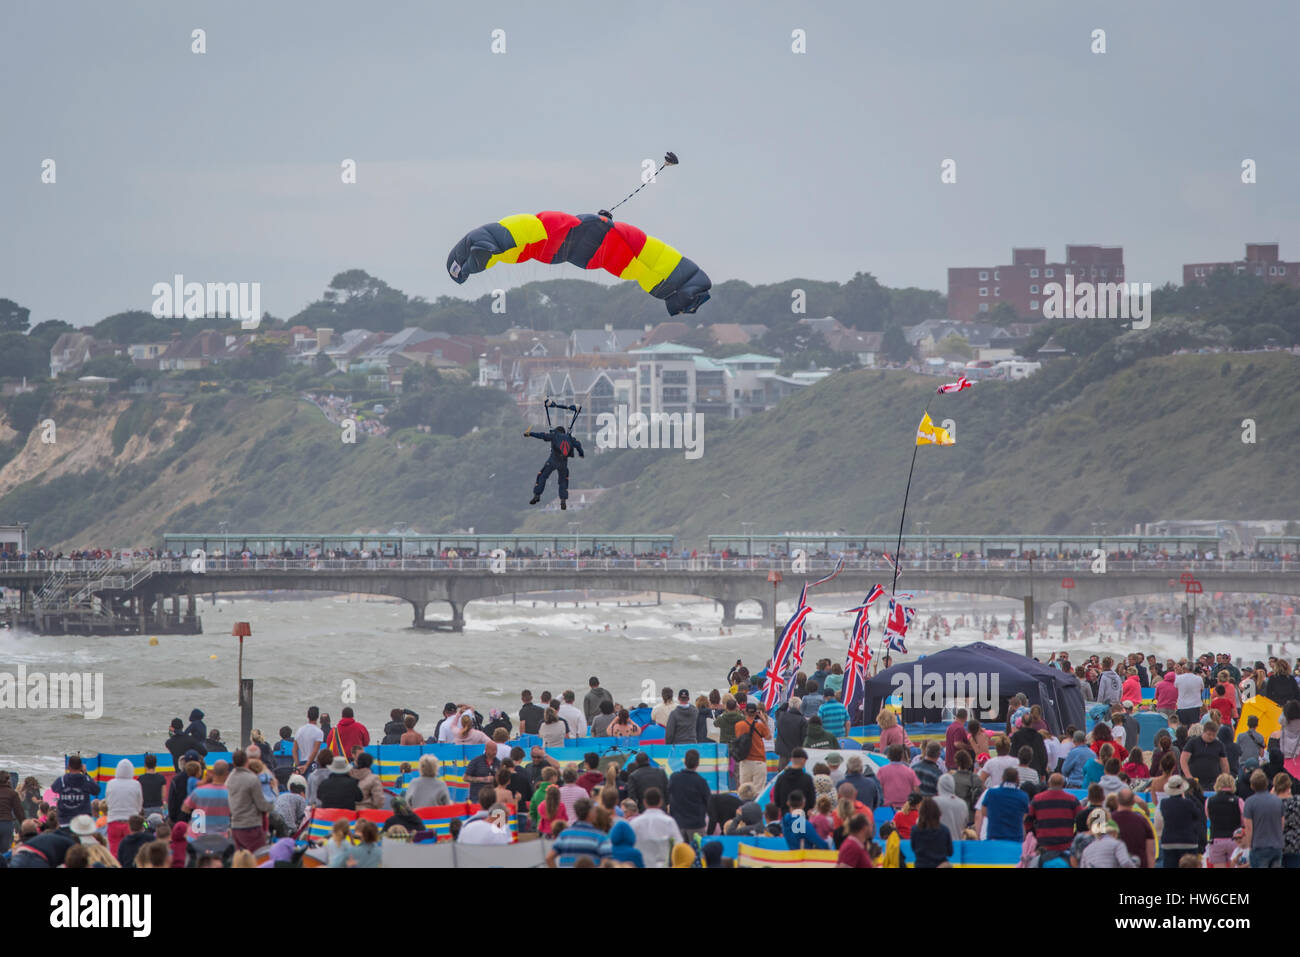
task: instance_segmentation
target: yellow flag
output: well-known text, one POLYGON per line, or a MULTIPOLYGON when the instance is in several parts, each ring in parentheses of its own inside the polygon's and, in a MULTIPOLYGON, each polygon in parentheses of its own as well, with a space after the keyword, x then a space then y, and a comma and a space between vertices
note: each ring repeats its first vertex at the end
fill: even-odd
POLYGON ((923 416, 917 431, 916 445, 935 445, 946 446, 955 444, 955 441, 947 430, 934 425, 927 412, 923 416))

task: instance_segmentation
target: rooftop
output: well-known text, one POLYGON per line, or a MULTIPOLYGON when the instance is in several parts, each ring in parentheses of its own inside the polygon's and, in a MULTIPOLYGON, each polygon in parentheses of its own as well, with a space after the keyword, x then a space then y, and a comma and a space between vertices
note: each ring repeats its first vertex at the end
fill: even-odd
POLYGON ((632 355, 657 355, 666 354, 689 355, 693 356, 702 354, 703 350, 697 348, 669 342, 664 342, 627 351, 632 355))

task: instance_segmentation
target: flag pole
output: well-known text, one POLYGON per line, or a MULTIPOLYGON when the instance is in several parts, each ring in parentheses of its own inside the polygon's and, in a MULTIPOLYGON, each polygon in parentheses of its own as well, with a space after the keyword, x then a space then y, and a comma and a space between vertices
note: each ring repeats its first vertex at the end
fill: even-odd
POLYGON ((900 520, 900 526, 894 559, 894 571, 891 586, 891 600, 895 595, 901 560, 901 541, 905 525, 905 517, 907 504, 910 493, 910 486, 913 475, 918 446, 914 440, 914 448, 905 491, 905 495, 900 520))
MULTIPOLYGON (((916 441, 916 435, 913 434, 913 453, 905 490, 905 494, 900 519, 900 525, 893 565, 894 571, 891 587, 891 602, 896 594, 896 587, 901 567, 901 542, 905 526, 906 509, 910 495, 910 487, 913 476, 917 453, 919 446, 916 441)), ((934 398, 932 393, 923 410, 923 417, 928 414, 928 408, 934 398)))

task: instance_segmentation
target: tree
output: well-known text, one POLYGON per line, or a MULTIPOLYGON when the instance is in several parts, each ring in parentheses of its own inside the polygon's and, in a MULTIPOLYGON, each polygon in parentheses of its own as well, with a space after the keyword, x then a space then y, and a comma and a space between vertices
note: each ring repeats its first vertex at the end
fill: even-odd
POLYGON ((784 357, 817 349, 827 349, 824 338, 809 325, 802 323, 794 323, 770 330, 759 343, 763 352, 780 357, 784 357))
POLYGON ((49 351, 26 335, 20 332, 0 333, 0 377, 18 377, 36 378, 49 376, 49 351))
POLYGON ((842 314, 838 317, 845 326, 865 331, 880 331, 891 318, 891 294, 869 273, 858 272, 844 287, 842 314))
POLYGON ((882 352, 888 360, 895 362, 907 362, 913 358, 913 348, 908 342, 899 325, 891 324, 884 329, 882 340, 882 352))
POLYGON ((125 345, 140 342, 166 342, 174 332, 184 333, 187 321, 182 318, 174 319, 159 319, 147 311, 131 310, 110 316, 98 322, 88 330, 95 338, 125 345))
POLYGON ((684 335, 678 337, 675 341, 679 344, 703 350, 707 350, 714 346, 714 341, 708 326, 698 325, 691 329, 684 335))
POLYGON ((973 358, 973 350, 966 339, 956 333, 951 333, 936 344, 936 353, 944 357, 955 356, 967 359, 973 358))
POLYGON ((404 396, 431 391, 442 383, 442 379, 436 368, 412 364, 402 371, 402 395, 404 396))
POLYGON ((77 331, 72 325, 62 320, 47 320, 40 323, 29 332, 29 338, 40 345, 46 352, 50 351, 57 340, 63 333, 77 331))
POLYGON ((285 369, 286 363, 285 355, 281 346, 271 343, 256 341, 249 346, 248 357, 235 360, 228 367, 227 377, 233 379, 270 379, 280 374, 285 369))
POLYGON ((984 321, 1000 327, 1005 327, 1011 324, 1025 321, 1018 314, 1013 306, 1006 302, 999 302, 983 317, 984 321))
POLYGON ((6 298, 0 298, 0 333, 15 332, 26 332, 29 326, 30 310, 19 305, 15 302, 6 298))
POLYGON ((73 375, 77 377, 86 376, 95 376, 116 379, 119 388, 128 387, 144 374, 127 356, 116 355, 96 357, 83 364, 73 375))
MULTIPOLYGON (((458 436, 465 435, 475 428, 486 429, 498 426, 516 424, 519 420, 518 409, 507 394, 499 390, 459 384, 442 384, 414 394, 403 394, 398 403, 385 417, 385 424, 395 428, 429 425, 434 433, 458 436)), ((403 373, 404 391, 406 377, 409 369, 403 373)))
POLYGON ((890 316, 892 321, 903 326, 917 325, 926 320, 946 316, 947 312, 946 297, 937 291, 910 287, 901 289, 889 289, 890 303, 890 316))

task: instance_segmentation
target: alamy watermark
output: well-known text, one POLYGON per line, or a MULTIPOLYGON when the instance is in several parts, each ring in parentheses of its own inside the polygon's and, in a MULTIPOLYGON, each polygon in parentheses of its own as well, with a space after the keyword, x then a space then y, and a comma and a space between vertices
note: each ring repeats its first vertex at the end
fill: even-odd
POLYGON ((148 937, 151 933, 151 895, 146 893, 125 893, 117 894, 82 892, 74 885, 67 894, 55 894, 50 899, 50 927, 58 929, 93 928, 102 929, 129 929, 135 938, 148 937))
POLYGON ((16 673, 0 672, 0 712, 8 709, 80 711, 86 719, 97 719, 103 716, 103 673, 56 673, 28 672, 25 665, 19 665, 16 673))
POLYGON ((1131 320, 1132 329, 1147 329, 1151 322, 1151 283, 1111 283, 1075 282, 1073 274, 1066 274, 1065 283, 1048 283, 1043 287, 1044 300, 1041 313, 1045 319, 1077 319, 1090 318, 1131 320))
POLYGON ((982 719, 996 717, 999 709, 1000 680, 997 673, 980 672, 954 673, 925 672, 919 663, 913 666, 911 675, 902 670, 893 676, 892 694, 900 698, 902 709, 916 709, 935 710, 965 708, 982 719))
POLYGON ((240 319, 242 329, 250 330, 258 328, 262 319, 259 282, 243 282, 209 283, 185 282, 183 274, 175 274, 172 283, 159 282, 153 285, 151 292, 154 297, 151 312, 157 319, 193 319, 211 317, 240 319))
POLYGON ((704 417, 702 413, 629 413, 627 405, 618 405, 616 413, 604 412, 596 416, 597 433, 596 446, 602 449, 683 449, 687 460, 699 459, 703 453, 704 417))

